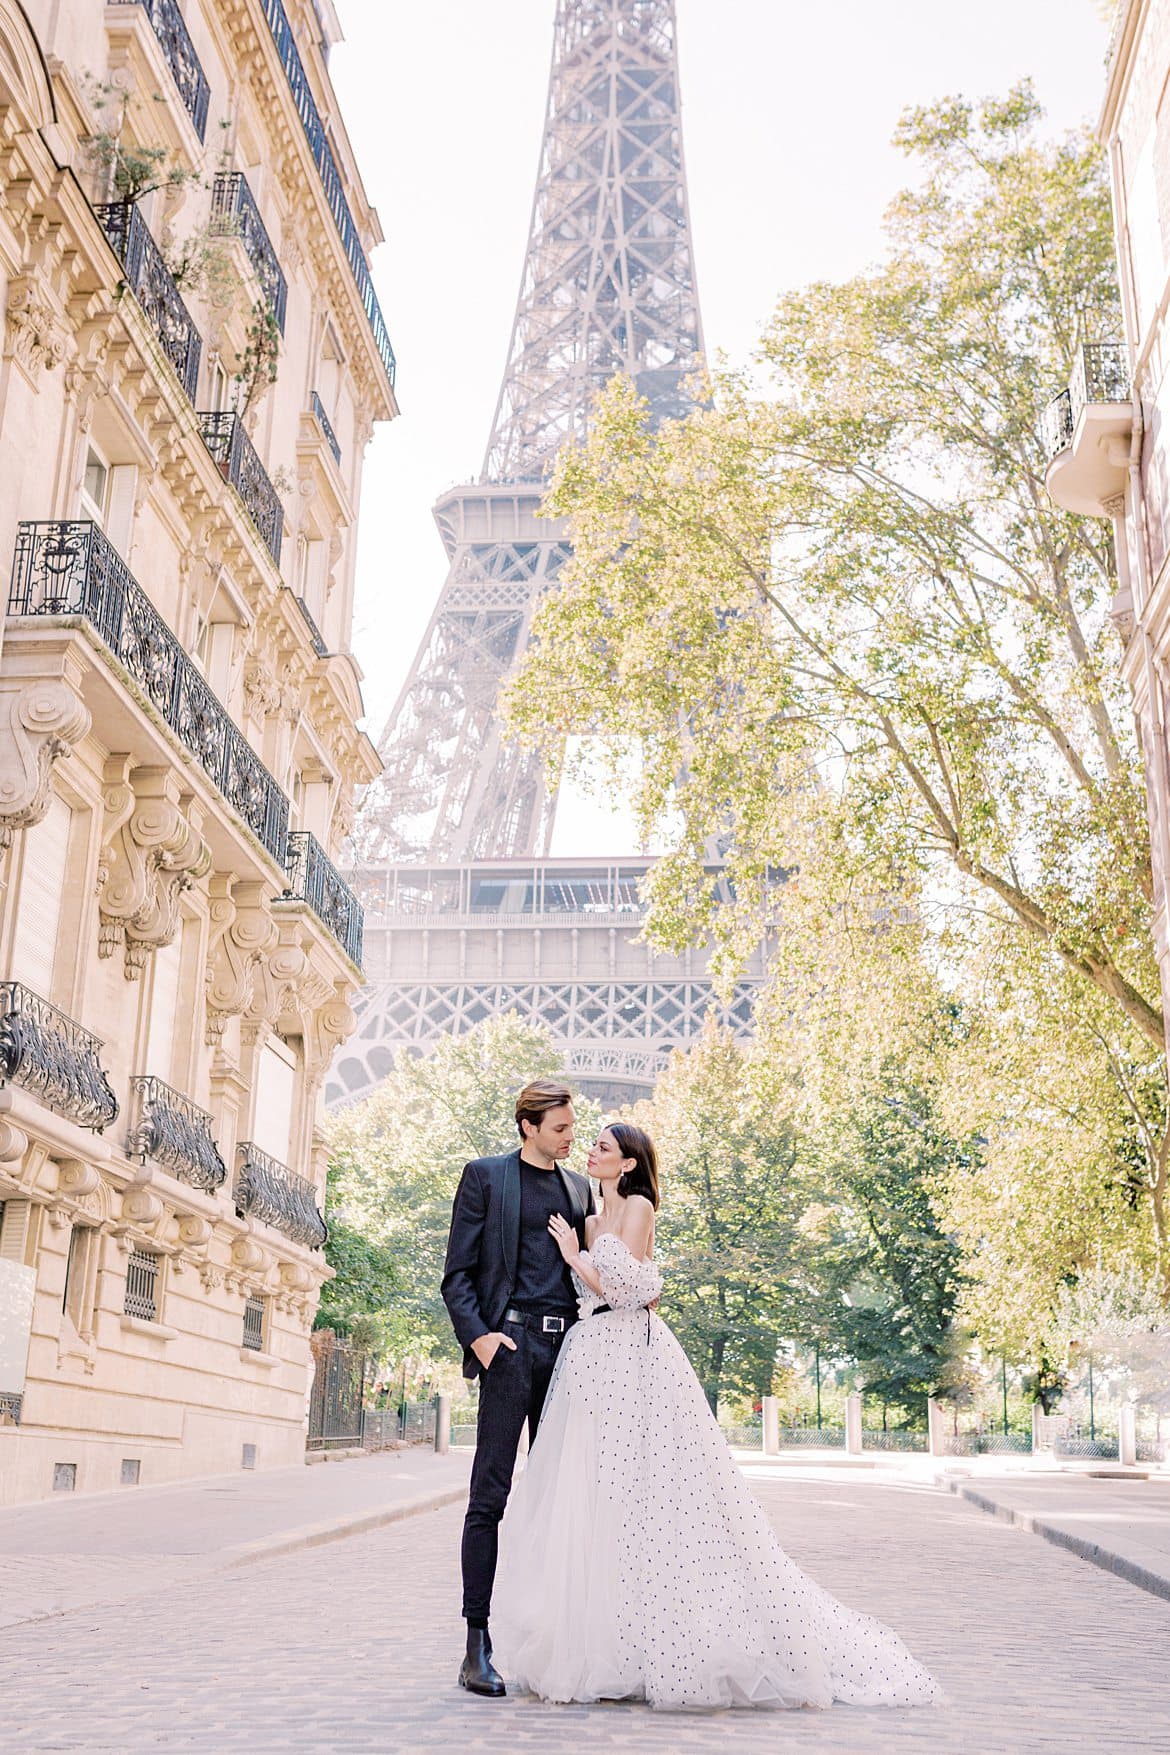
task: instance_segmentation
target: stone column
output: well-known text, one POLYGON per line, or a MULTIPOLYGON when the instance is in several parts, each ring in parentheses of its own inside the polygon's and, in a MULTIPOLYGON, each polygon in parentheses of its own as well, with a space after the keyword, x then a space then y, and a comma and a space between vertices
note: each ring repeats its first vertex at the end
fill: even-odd
POLYGON ((859 1456, 862 1452, 862 1409, 860 1394, 852 1394, 846 1398, 845 1420, 846 1454, 852 1456, 859 1456))
POLYGON ((1135 1410, 1133 1404, 1127 1402, 1121 1409, 1119 1417, 1119 1461, 1122 1465, 1131 1467, 1136 1465, 1136 1431, 1135 1410))
POLYGON ((1035 1401, 1032 1408, 1032 1455, 1038 1454, 1049 1447, 1044 1425, 1045 1417, 1040 1403, 1035 1401))
POLYGON ((777 1399, 769 1394, 763 1398, 763 1450, 765 1455, 776 1455, 779 1451, 779 1424, 777 1399))
POLYGON ((439 1394, 436 1399, 437 1404, 434 1448, 437 1455, 447 1455, 450 1444, 451 1410, 451 1397, 446 1394, 439 1394))

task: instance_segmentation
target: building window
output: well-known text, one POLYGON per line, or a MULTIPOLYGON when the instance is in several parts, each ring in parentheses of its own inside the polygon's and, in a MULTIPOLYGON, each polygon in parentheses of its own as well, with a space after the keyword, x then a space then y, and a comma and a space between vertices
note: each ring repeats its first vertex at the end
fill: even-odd
POLYGON ((82 495, 83 510, 100 525, 104 525, 108 508, 109 472, 107 465, 98 452, 91 445, 87 451, 83 480, 82 495))
POLYGON ((125 1315, 152 1322, 158 1320, 157 1298, 158 1256, 150 1252, 135 1250, 131 1254, 128 1262, 124 1306, 125 1315))
POLYGON ((245 1304, 243 1323, 243 1347, 256 1351, 263 1351, 265 1311, 265 1299, 254 1295, 248 1297, 245 1304))
POLYGON ((88 1333, 91 1326, 95 1276, 93 1270, 98 1232, 95 1227, 75 1224, 71 1231, 62 1303, 63 1314, 68 1318, 79 1335, 88 1333))

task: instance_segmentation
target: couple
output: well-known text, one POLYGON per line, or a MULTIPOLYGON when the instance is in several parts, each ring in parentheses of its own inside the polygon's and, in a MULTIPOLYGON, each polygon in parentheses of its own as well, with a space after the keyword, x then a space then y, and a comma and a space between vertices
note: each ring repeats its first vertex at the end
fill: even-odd
POLYGON ((939 1698, 936 1685, 895 1636, 875 1620, 842 1607, 789 1561, 731 1454, 686 1356, 654 1309, 663 1281, 653 1261, 658 1176, 654 1145, 641 1129, 619 1121, 603 1129, 589 1154, 588 1173, 602 1185, 603 1211, 595 1215, 590 1181, 560 1166, 573 1144, 572 1092, 553 1080, 527 1085, 515 1103, 520 1150, 467 1164, 455 1196, 442 1293, 465 1354, 464 1375, 480 1378, 478 1436, 461 1549, 467 1650, 458 1679, 471 1693, 503 1696, 488 1626, 494 1583, 499 1662, 517 1686, 552 1701, 642 1699, 659 1708, 919 1704, 939 1698), (498 1538, 524 1423, 534 1443, 503 1522, 500 1576, 496 1581, 498 1538))

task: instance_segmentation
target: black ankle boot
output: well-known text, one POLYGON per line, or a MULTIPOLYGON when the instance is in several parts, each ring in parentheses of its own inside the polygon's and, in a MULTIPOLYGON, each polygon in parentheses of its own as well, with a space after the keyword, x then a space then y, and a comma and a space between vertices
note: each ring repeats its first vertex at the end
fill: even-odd
POLYGON ((492 1651, 490 1636, 486 1629, 478 1629, 469 1627, 467 1631, 467 1650, 458 1677, 459 1685, 475 1694, 487 1697, 503 1697, 506 1692, 504 1682, 492 1665, 491 1659, 492 1651))

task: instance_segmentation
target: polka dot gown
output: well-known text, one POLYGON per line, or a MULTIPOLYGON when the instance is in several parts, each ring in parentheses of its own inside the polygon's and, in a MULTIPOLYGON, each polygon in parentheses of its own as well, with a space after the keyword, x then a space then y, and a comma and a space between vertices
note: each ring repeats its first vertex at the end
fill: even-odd
POLYGON ((589 1255, 606 1295, 599 1300, 578 1280, 582 1317, 563 1344, 527 1468, 514 1486, 503 1524, 492 1620, 496 1665, 513 1684, 553 1701, 641 1698, 658 1708, 919 1704, 939 1698, 937 1686, 893 1633, 871 1618, 841 1606, 789 1560, 732 1456, 686 1356, 665 1323, 644 1307, 662 1290, 658 1268, 634 1259, 619 1238, 603 1233, 589 1255))

